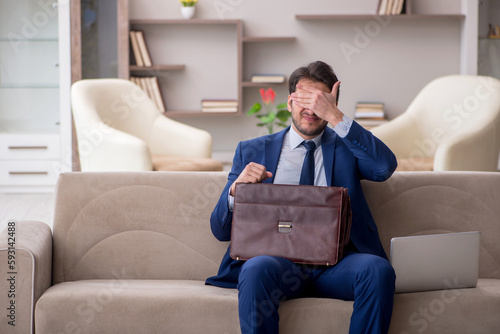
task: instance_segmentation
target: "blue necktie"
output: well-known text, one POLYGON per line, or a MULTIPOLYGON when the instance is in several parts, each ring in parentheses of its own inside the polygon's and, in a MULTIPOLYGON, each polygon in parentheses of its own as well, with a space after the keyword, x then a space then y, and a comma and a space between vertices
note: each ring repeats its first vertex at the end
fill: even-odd
POLYGON ((314 152, 316 148, 316 144, 312 141, 304 141, 302 144, 306 147, 307 151, 304 160, 301 172, 300 180, 299 185, 314 185, 314 175, 315 165, 314 152))

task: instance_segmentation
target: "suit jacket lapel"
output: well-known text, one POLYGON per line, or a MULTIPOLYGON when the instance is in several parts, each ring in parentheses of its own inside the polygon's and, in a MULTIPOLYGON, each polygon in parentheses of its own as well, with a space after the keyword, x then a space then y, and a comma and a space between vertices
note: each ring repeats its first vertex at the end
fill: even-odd
POLYGON ((327 127, 323 135, 321 144, 322 148, 323 158, 326 178, 328 186, 332 186, 333 175, 334 157, 336 136, 335 132, 331 129, 327 127))
POLYGON ((268 136, 265 142, 265 164, 266 170, 271 172, 273 174, 272 178, 266 179, 263 183, 273 183, 277 168, 282 148, 285 133, 289 130, 289 127, 275 134, 268 136))

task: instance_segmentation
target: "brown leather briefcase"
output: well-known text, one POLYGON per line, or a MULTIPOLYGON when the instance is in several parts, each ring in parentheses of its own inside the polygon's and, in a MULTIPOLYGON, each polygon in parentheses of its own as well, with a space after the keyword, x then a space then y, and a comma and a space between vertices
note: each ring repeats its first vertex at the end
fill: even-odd
POLYGON ((266 255, 283 257, 297 263, 320 265, 334 265, 342 258, 343 250, 349 240, 351 221, 351 210, 350 201, 346 188, 302 185, 282 185, 258 183, 254 184, 236 184, 231 236, 230 256, 237 260, 247 260, 258 255, 266 255))

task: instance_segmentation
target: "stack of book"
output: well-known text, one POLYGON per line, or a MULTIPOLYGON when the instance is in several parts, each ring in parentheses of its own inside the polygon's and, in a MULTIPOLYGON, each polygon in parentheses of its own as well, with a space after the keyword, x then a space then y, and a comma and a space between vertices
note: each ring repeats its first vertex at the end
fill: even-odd
POLYGON ((251 80, 252 83, 284 83, 285 81, 285 76, 283 75, 269 74, 271 75, 261 74, 254 74, 256 75, 252 75, 251 80))
POLYGON ((492 39, 500 39, 500 26, 498 25, 494 26, 491 24, 489 24, 489 32, 488 37, 492 39))
POLYGON ((410 4, 411 0, 380 0, 379 2, 378 11, 378 15, 399 15, 403 13, 406 14, 411 14, 411 6, 410 4))
POLYGON ((359 102, 356 104, 355 117, 356 121, 361 125, 365 127, 369 127, 370 128, 387 122, 384 110, 384 103, 378 102, 359 102))
POLYGON ((236 100, 227 100, 223 99, 219 100, 209 99, 205 99, 201 101, 202 108, 202 112, 226 112, 230 113, 239 111, 238 110, 238 101, 236 100))
POLYGON ((144 35, 142 31, 130 31, 130 39, 133 53, 133 57, 137 66, 144 67, 152 67, 152 62, 145 42, 144 35))
POLYGON ((130 77, 130 81, 134 82, 137 85, 142 89, 155 104, 160 111, 165 112, 166 110, 164 103, 159 86, 158 79, 157 77, 130 77))

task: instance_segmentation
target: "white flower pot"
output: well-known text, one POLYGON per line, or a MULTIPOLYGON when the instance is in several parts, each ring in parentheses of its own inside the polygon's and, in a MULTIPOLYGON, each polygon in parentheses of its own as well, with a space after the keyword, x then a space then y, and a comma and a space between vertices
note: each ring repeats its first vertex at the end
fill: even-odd
POLYGON ((194 16, 195 12, 195 6, 190 6, 192 7, 181 7, 181 13, 183 18, 186 19, 190 19, 194 16))

